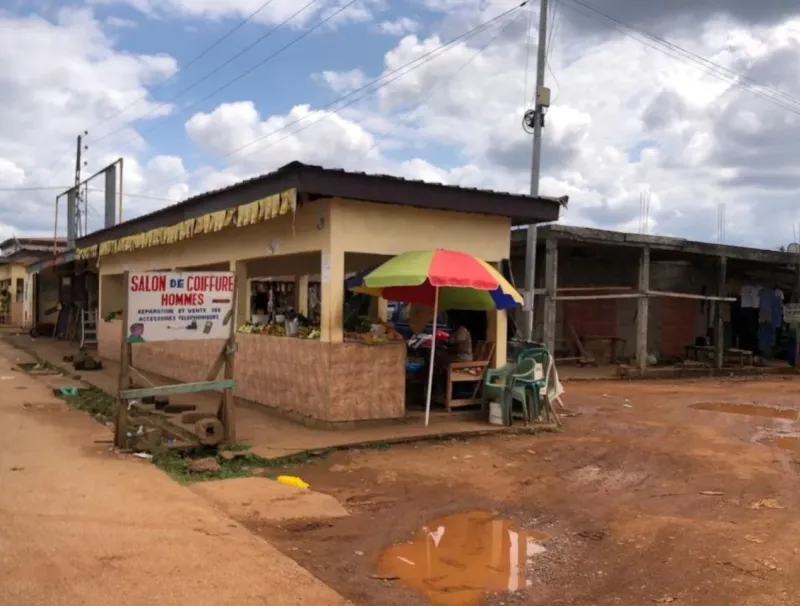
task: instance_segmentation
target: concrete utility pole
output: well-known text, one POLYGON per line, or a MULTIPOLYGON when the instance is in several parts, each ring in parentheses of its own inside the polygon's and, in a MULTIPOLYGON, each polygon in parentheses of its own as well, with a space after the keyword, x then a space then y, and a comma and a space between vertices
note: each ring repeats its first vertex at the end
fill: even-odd
POLYGON ((75 228, 74 232, 76 236, 79 236, 81 225, 81 201, 80 194, 81 172, 82 141, 83 139, 82 135, 78 135, 77 138, 76 153, 75 176, 75 187, 74 196, 75 200, 74 217, 69 219, 75 221, 75 228))
MULTIPOLYGON (((539 194, 542 136, 545 109, 549 104, 549 92, 544 87, 545 70, 546 66, 547 36, 548 0, 540 0, 540 11, 537 58, 535 101, 532 119, 533 137, 530 189, 530 195, 535 197, 539 194)), ((524 320, 522 324, 524 341, 532 341, 534 337, 534 292, 536 280, 536 264, 537 230, 536 224, 527 225, 524 289, 525 293, 524 320)))

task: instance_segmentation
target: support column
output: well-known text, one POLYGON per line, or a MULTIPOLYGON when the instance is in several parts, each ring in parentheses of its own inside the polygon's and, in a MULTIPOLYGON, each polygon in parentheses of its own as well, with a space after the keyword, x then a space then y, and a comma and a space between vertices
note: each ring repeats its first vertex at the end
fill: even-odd
POLYGON ((327 242, 321 253, 321 284, 320 288, 321 312, 320 340, 324 342, 339 343, 343 341, 343 315, 345 288, 344 289, 345 271, 344 244, 337 233, 341 226, 338 217, 340 208, 337 200, 330 200, 326 225, 328 232, 327 242))
POLYGON ((487 340, 495 343, 495 352, 493 360, 489 360, 493 368, 499 368, 505 365, 508 357, 507 348, 507 326, 508 316, 506 311, 502 310, 492 310, 487 313, 487 340))
POLYGON ((550 351, 551 355, 555 356, 556 327, 556 302, 557 279, 558 259, 557 240, 552 238, 546 241, 545 250, 545 288, 543 338, 545 347, 550 351))
MULTIPOLYGON (((724 326, 720 307, 725 303, 717 300, 716 307, 714 336, 715 338, 715 356, 716 366, 718 369, 722 368, 724 360, 724 326)), ((718 270, 718 283, 717 294, 720 298, 726 296, 727 284, 727 260, 724 256, 720 256, 718 270)))
POLYGON ((639 370, 644 373, 647 365, 648 345, 649 305, 649 299, 646 293, 649 289, 650 275, 650 251, 649 247, 645 247, 641 252, 639 263, 638 282, 638 288, 640 297, 637 301, 636 351, 636 363, 639 370))
POLYGON ((297 313, 306 317, 309 315, 309 275, 301 275, 299 276, 295 276, 295 305, 297 313))
POLYGON ((380 297, 372 297, 370 301, 369 314, 370 321, 387 321, 388 317, 388 301, 380 297))
POLYGON ((249 320, 250 312, 250 284, 248 279, 247 264, 245 261, 235 261, 231 260, 229 263, 230 271, 234 273, 236 277, 236 292, 234 316, 235 325, 237 328, 249 320))

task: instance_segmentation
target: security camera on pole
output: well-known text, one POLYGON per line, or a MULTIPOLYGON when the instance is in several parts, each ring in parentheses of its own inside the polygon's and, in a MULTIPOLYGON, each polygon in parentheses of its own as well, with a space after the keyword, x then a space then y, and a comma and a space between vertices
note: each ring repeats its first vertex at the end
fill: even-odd
MULTIPOLYGON (((540 12, 537 57, 535 108, 526 112, 523 119, 523 126, 527 132, 532 132, 533 138, 530 190, 530 196, 537 196, 539 192, 540 171, 541 163, 542 131, 544 125, 544 116, 550 104, 550 90, 544 86, 547 44, 548 0, 540 0, 540 12)), ((536 280, 536 263, 537 229, 536 224, 527 225, 524 290, 525 302, 524 309, 524 320, 522 324, 523 340, 529 342, 534 340, 534 292, 536 280)))

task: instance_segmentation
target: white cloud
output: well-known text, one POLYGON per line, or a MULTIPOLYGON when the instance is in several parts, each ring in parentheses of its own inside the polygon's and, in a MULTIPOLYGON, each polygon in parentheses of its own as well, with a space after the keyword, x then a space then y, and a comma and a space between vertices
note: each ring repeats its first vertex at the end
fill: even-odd
POLYGON ((359 68, 344 72, 324 71, 319 74, 315 74, 311 77, 316 81, 322 83, 335 92, 341 94, 353 91, 363 87, 367 80, 364 73, 359 68))
MULTIPOLYGON (((597 23, 577 23, 565 9, 549 60, 547 82, 553 89, 553 105, 546 116, 541 193, 572 197, 564 222, 616 228, 637 228, 640 192, 651 191, 650 229, 656 233, 714 239, 718 203, 726 202, 729 241, 775 247, 792 239, 792 225, 800 221, 800 179, 793 164, 800 151, 800 21, 788 20, 748 27, 718 15, 683 28, 670 24, 662 34, 683 48, 768 85, 760 97, 702 71, 685 54, 679 61, 630 38, 599 31, 597 23)), ((273 116, 249 99, 227 99, 213 110, 195 114, 184 123, 188 142, 214 162, 189 171, 182 158, 166 155, 146 156, 141 138, 123 150, 91 142, 125 123, 116 117, 89 134, 90 160, 96 168, 126 153, 126 191, 171 199, 220 187, 294 161, 507 191, 527 191, 532 142, 520 123, 529 105, 534 77, 525 75, 525 15, 521 14, 497 38, 498 28, 457 45, 353 106, 332 113, 301 102, 273 116)), ((121 53, 88 11, 63 11, 55 25, 34 17, 21 21, 1 16, 0 73, 0 188, 69 182, 75 135, 88 125, 107 118, 143 96, 177 68, 172 57, 121 53)), ((431 35, 405 34, 383 58, 384 74, 432 50, 445 40, 510 7, 506 0, 425 0, 429 8, 443 11, 442 23, 424 23, 431 35)), ((52 226, 52 194, 21 197, 0 194, 0 230, 45 231, 52 226)), ((125 0, 161 14, 217 19, 250 14, 262 1, 125 0)), ((322 56, 312 77, 338 95, 360 87, 377 76, 358 64, 333 72, 322 56)), ((410 17, 399 17, 378 27, 399 36, 413 30, 410 17)), ((151 211, 165 202, 138 199, 126 203, 133 212, 151 211)), ((266 20, 276 20, 281 10, 297 10, 298 4, 276 0, 266 20)), ((125 114, 127 119, 155 109, 147 99, 125 114)), ((372 3, 348 19, 372 18, 379 4, 372 3)), ((137 137, 129 127, 110 142, 137 137)), ((306 74, 297 74, 296 87, 309 83, 306 74)), ((376 31, 368 25, 354 32, 376 31)))
MULTIPOLYGON (((115 51, 110 39, 104 35, 101 26, 88 11, 61 9, 54 24, 38 17, 16 18, 0 14, 0 62, 4 67, 0 72, 0 174, 0 187, 63 187, 74 179, 75 136, 89 126, 109 118, 89 134, 88 169, 93 171, 125 153, 130 156, 141 144, 132 128, 124 128, 114 137, 95 146, 91 142, 125 124, 125 119, 114 117, 119 111, 144 97, 124 118, 129 118, 152 111, 155 116, 168 112, 170 107, 158 108, 148 100, 148 87, 175 72, 175 60, 165 56, 137 55, 115 51), (127 149, 115 148, 112 143, 134 138, 134 143, 127 149)), ((21 192, 0 192, 0 236, 9 229, 17 233, 52 233, 56 190, 38 192, 26 190, 21 192)), ((126 166, 130 177, 127 190, 134 194, 137 187, 136 162, 132 156, 126 166)), ((139 203, 130 201, 131 211, 139 203)), ((103 183, 92 183, 93 188, 103 183)))
MULTIPOLYGON (((265 5, 264 0, 227 0, 223 2, 216 0, 87 0, 92 4, 126 4, 149 16, 156 17, 164 16, 219 20, 227 18, 242 19, 255 14, 253 21, 272 25, 288 21, 287 25, 294 27, 302 27, 330 16, 346 6, 351 0, 332 0, 325 2, 306 0, 274 0, 265 5)), ((337 14, 330 22, 339 24, 348 22, 357 23, 370 20, 375 12, 383 8, 384 0, 359 0, 337 14)))
POLYGON ((409 17, 401 17, 396 19, 383 21, 377 24, 377 30, 381 33, 393 36, 403 36, 417 32, 421 26, 418 21, 409 17))

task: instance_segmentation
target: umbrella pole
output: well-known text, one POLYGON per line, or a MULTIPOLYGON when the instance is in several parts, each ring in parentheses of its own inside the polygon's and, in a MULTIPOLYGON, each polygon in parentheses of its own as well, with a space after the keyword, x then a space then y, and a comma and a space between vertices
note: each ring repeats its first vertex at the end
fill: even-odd
POLYGON ((434 310, 434 314, 432 331, 433 331, 432 337, 431 350, 429 366, 429 371, 425 417, 425 427, 429 425, 431 402, 435 355, 437 336, 438 302, 439 304, 439 287, 435 287, 434 310))

